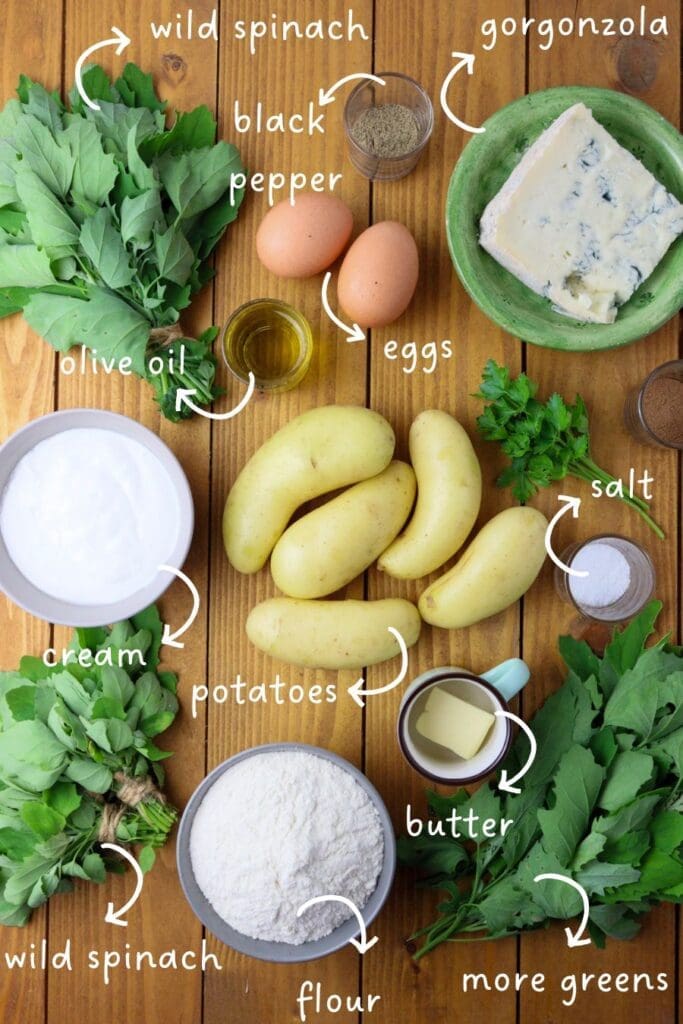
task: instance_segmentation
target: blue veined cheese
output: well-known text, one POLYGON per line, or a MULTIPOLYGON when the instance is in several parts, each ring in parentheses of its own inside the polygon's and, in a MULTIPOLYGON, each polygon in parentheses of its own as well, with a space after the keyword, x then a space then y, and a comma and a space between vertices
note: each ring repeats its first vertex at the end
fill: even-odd
POLYGON ((619 308, 650 275, 675 239, 683 232, 683 205, 595 120, 586 105, 579 103, 566 110, 531 146, 500 191, 486 207, 480 222, 480 244, 503 266, 533 290, 551 300, 558 311, 581 321, 613 323, 619 308))

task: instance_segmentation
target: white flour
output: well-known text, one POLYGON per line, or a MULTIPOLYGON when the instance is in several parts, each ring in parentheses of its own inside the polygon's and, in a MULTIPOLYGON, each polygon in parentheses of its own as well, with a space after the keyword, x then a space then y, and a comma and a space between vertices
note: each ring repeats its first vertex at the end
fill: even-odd
POLYGON ((311 897, 330 894, 347 897, 362 909, 373 892, 384 860, 384 840, 379 816, 370 799, 345 769, 309 753, 273 751, 251 756, 225 772, 207 792, 194 819, 190 840, 191 865, 198 885, 218 914, 238 932, 257 939, 297 944, 324 937, 352 915, 348 908, 336 901, 316 905, 297 918, 297 909, 311 897))

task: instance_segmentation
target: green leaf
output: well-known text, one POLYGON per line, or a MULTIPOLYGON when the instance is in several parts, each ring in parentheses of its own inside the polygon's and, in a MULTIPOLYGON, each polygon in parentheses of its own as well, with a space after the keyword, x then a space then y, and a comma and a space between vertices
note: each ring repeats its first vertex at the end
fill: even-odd
POLYGON ((90 288, 86 300, 48 294, 37 294, 30 297, 23 314, 31 327, 59 351, 66 351, 76 344, 94 344, 99 357, 118 364, 124 358, 130 358, 131 370, 143 377, 146 370, 145 356, 150 326, 149 322, 124 301, 112 293, 98 288, 90 288))
POLYGON ((173 722, 175 718, 175 713, 171 711, 163 711, 142 719, 140 726, 145 735, 151 738, 156 736, 167 730, 173 722))
POLYGON ((161 206, 159 187, 155 187, 134 198, 124 198, 121 205, 121 233, 124 243, 134 242, 141 246, 148 246, 153 236, 165 222, 161 206))
POLYGON ((611 766, 607 780, 600 795, 599 806, 608 811, 615 811, 632 801, 646 784, 650 782, 653 775, 654 765, 653 759, 649 755, 635 751, 625 751, 618 754, 611 766))
POLYGON ((608 936, 617 939, 628 940, 634 938, 640 930, 640 923, 628 906, 622 905, 600 905, 591 907, 590 914, 590 920, 608 936))
POLYGON ((540 810, 538 816, 545 850, 554 855, 562 866, 569 865, 585 832, 605 776, 605 770, 597 764, 590 751, 575 745, 563 757, 554 780, 555 805, 549 810, 540 810))
POLYGON ((122 74, 116 82, 115 86, 122 101, 132 107, 145 107, 152 111, 165 111, 167 103, 158 99, 154 87, 152 75, 143 73, 136 64, 128 62, 125 67, 122 74))
POLYGON ((50 192, 62 199, 66 197, 71 185, 75 161, 69 152, 58 145, 50 129, 33 116, 25 115, 17 125, 14 137, 14 143, 22 155, 22 164, 31 168, 50 192))
POLYGON ((156 854, 154 848, 150 846, 144 846, 140 851, 138 858, 138 864, 143 874, 148 873, 153 868, 156 858, 156 854))
POLYGON ((148 631, 152 639, 151 644, 146 654, 146 667, 151 670, 156 669, 159 663, 159 657, 163 632, 163 625, 156 605, 151 605, 134 616, 131 621, 137 631, 143 630, 148 631))
POLYGON ((106 869, 105 864, 102 858, 99 854, 93 852, 85 856, 82 863, 83 869, 88 879, 100 884, 106 880, 106 869))
POLYGON ((623 671, 613 690, 605 708, 604 717, 605 723, 617 729, 629 730, 645 740, 652 731, 660 701, 660 682, 678 668, 680 662, 676 655, 656 647, 644 651, 633 668, 623 671))
POLYGON ((187 282, 191 273, 195 258, 193 251, 179 227, 177 225, 170 227, 164 234, 156 234, 154 240, 156 256, 160 275, 181 286, 187 282))
POLYGON ((0 287, 40 288, 57 283, 50 266, 49 258, 45 252, 33 245, 10 245, 0 243, 0 287))
POLYGON ((33 836, 29 833, 8 827, 0 827, 0 854, 9 857, 11 860, 19 862, 24 860, 32 854, 35 848, 36 842, 35 836, 33 836))
POLYGON ((74 250, 78 242, 79 230, 60 201, 33 171, 27 166, 21 166, 16 175, 16 187, 18 195, 26 211, 28 222, 33 240, 39 246, 51 250, 74 250))
POLYGON ((168 151, 175 152, 183 152, 196 149, 204 149, 214 145, 216 134, 216 122, 209 108, 203 105, 188 113, 179 113, 173 127, 168 131, 147 139, 141 144, 141 152, 145 159, 150 159, 154 156, 168 151))
POLYGON ((32 801, 24 804, 21 809, 20 814, 22 820, 40 839, 45 840, 57 835, 63 831, 66 823, 64 816, 54 809, 39 801, 32 801))
POLYGON ((663 791, 659 790, 641 795, 629 804, 615 812, 597 820, 594 826, 596 830, 605 834, 611 840, 616 840, 630 832, 636 831, 648 823, 653 811, 661 801, 663 796, 663 791))
POLYGON ((113 156, 105 152, 100 136, 95 125, 91 122, 79 118, 72 121, 60 139, 60 143, 67 146, 74 159, 74 169, 72 185, 72 191, 96 206, 103 204, 114 186, 117 175, 117 166, 113 156))
POLYGON ((67 756, 64 748, 55 738, 51 731, 40 721, 19 721, 10 729, 0 733, 0 771, 4 778, 15 778, 21 781, 22 787, 33 792, 41 792, 53 785, 59 777, 65 764, 67 756))
POLYGON ((637 882, 640 877, 640 871, 628 864, 616 864, 595 860, 576 872, 575 879, 586 891, 590 895, 604 895, 606 890, 637 882))
POLYGON ((652 822, 652 837, 656 848, 667 854, 680 854, 681 847, 683 847, 683 816, 680 812, 667 810, 659 813, 652 822))
POLYGON ((125 288, 132 282, 135 276, 120 234, 113 224, 108 210, 102 206, 92 217, 86 219, 81 227, 80 236, 81 247, 106 285, 113 290, 125 288))
POLYGON ((158 159, 160 178, 181 220, 192 217, 214 205, 228 188, 231 174, 241 172, 242 166, 238 151, 230 144, 221 142, 209 149, 193 150, 180 154, 166 153, 158 159))
MULTIPOLYGON (((82 87, 87 96, 94 101, 116 102, 119 98, 108 77, 100 65, 87 65, 82 71, 81 78, 82 87)), ((87 115, 88 108, 74 84, 69 94, 71 108, 76 113, 87 115)))
POLYGON ((48 792, 46 796, 47 802, 52 809, 60 814, 67 820, 72 813, 80 807, 82 799, 76 788, 74 783, 63 781, 58 781, 48 792))
POLYGON ((443 874, 448 875, 454 874, 461 866, 469 863, 469 857, 463 846, 456 840, 449 836, 421 836, 417 837, 400 837, 397 842, 397 850, 399 862, 406 867, 418 868, 426 874, 431 875, 443 874))
POLYGON ((600 680, 603 691, 606 696, 610 696, 620 677, 627 671, 634 668, 645 648, 647 641, 654 631, 654 626, 662 608, 662 602, 652 600, 625 629, 615 631, 611 642, 607 645, 601 665, 600 680))
POLYGON ((99 765, 83 758, 73 758, 68 764, 65 770, 65 775, 88 791, 95 793, 106 793, 111 787, 113 779, 111 771, 103 765, 99 765))
POLYGON ((580 679, 584 682, 591 677, 599 678, 600 660, 585 641, 580 641, 570 636, 561 636, 558 642, 560 653, 568 668, 572 669, 580 679))
POLYGON ((575 872, 582 868, 600 855, 604 848, 607 842, 606 835, 594 832, 590 832, 581 842, 578 847, 571 864, 572 871, 575 872))

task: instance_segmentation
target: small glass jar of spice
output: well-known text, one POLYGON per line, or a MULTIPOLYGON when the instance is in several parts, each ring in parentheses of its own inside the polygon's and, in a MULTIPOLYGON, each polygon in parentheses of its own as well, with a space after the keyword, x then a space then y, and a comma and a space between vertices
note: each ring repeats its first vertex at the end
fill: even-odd
POLYGON ((434 121, 432 102, 426 92, 416 81, 401 73, 383 72, 377 76, 386 84, 380 85, 372 81, 360 83, 350 94, 344 110, 344 122, 350 160, 359 172, 371 180, 395 180, 403 177, 414 169, 431 135, 434 121))
POLYGON ((641 386, 628 396, 625 405, 624 415, 626 426, 636 439, 648 444, 683 450, 683 359, 664 363, 652 371, 641 386))

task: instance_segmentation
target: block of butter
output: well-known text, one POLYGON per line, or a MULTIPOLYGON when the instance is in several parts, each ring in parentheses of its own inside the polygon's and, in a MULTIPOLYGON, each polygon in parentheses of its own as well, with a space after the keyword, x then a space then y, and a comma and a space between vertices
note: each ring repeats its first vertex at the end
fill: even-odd
POLYGON ((493 714, 472 705, 438 686, 434 686, 430 690, 425 709, 419 717, 416 724, 417 732, 425 738, 445 747, 465 760, 472 758, 481 748, 495 720, 493 714))

